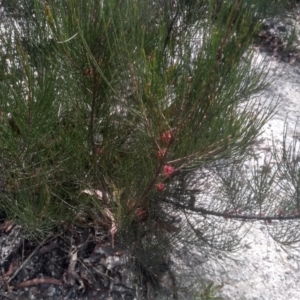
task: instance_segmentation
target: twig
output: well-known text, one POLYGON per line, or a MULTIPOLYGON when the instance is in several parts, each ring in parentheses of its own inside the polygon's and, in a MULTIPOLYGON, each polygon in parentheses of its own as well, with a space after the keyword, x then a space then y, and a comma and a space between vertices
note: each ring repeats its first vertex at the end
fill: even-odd
POLYGON ((46 278, 36 278, 29 280, 23 282, 13 287, 17 289, 34 286, 40 284, 53 284, 62 286, 63 284, 62 280, 59 280, 59 279, 44 277, 46 278))
POLYGON ((152 300, 151 295, 150 297, 151 287, 152 289, 151 284, 148 280, 146 286, 147 284, 147 292, 146 297, 147 295, 147 300, 152 300))
POLYGON ((72 246, 70 256, 70 262, 69 266, 67 270, 64 274, 63 277, 63 281, 69 285, 74 286, 75 282, 75 278, 79 283, 80 284, 79 289, 81 290, 82 288, 83 292, 85 290, 85 286, 83 281, 80 276, 76 273, 76 270, 75 270, 78 259, 77 255, 78 251, 77 247, 76 246, 72 246))
POLYGON ((225 34, 221 43, 221 45, 218 50, 217 59, 217 64, 219 63, 222 57, 223 51, 227 42, 229 38, 230 32, 231 32, 233 28, 233 24, 235 20, 237 14, 240 6, 242 2, 241 0, 237 2, 235 7, 234 8, 233 12, 231 16, 231 18, 227 27, 226 33, 225 34))
POLYGON ((2 278, 3 282, 5 285, 8 292, 11 293, 11 291, 12 291, 10 286, 9 285, 7 281, 7 274, 5 274, 4 269, 3 267, 2 270, 2 278))
POLYGON ((219 212, 208 210, 204 208, 198 207, 192 207, 188 206, 165 199, 161 200, 172 205, 176 207, 189 211, 198 212, 206 215, 210 215, 227 218, 232 219, 253 220, 258 220, 267 221, 278 220, 282 221, 287 220, 291 220, 300 219, 300 215, 291 215, 287 216, 279 215, 269 216, 265 216, 257 215, 259 216, 251 215, 247 215, 235 214, 227 212, 219 212))
POLYGON ((35 254, 37 254, 40 248, 45 242, 46 241, 47 241, 50 236, 50 235, 46 237, 44 241, 33 250, 33 251, 21 265, 14 273, 14 274, 9 278, 8 283, 10 283, 20 271, 29 261, 35 254))
POLYGON ((33 256, 37 253, 41 245, 38 245, 33 251, 27 258, 14 273, 8 280, 8 283, 10 283, 20 271, 30 260, 32 257, 33 256))
POLYGON ((178 6, 175 14, 171 21, 171 22, 168 28, 167 35, 165 39, 164 47, 163 48, 165 52, 166 47, 169 42, 171 38, 171 34, 174 28, 175 21, 176 21, 179 15, 179 9, 178 6))
POLYGON ((53 241, 49 244, 41 247, 40 248, 38 251, 38 255, 41 255, 46 253, 58 247, 59 246, 57 241, 53 241))

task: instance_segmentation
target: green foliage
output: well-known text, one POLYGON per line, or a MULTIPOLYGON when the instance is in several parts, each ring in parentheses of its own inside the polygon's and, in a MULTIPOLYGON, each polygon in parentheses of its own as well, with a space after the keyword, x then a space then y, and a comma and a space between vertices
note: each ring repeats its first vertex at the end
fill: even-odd
MULTIPOLYGON (((0 195, 0 206, 5 208, 7 215, 23 226, 25 232, 38 237, 62 224, 73 223, 83 226, 100 226, 132 249, 137 260, 145 261, 145 254, 153 250, 167 253, 179 241, 191 242, 197 235, 199 248, 206 249, 229 250, 237 244, 236 234, 232 238, 214 233, 204 235, 215 222, 204 218, 205 211, 194 210, 202 221, 202 235, 192 222, 187 221, 178 229, 160 215, 173 208, 187 214, 187 208, 194 209, 192 199, 200 191, 192 187, 198 179, 196 175, 220 163, 225 168, 247 158, 247 151, 273 112, 271 107, 261 113, 256 110, 258 102, 253 96, 265 87, 266 74, 250 67, 253 55, 249 47, 262 19, 277 11, 283 1, 216 1, 168 1, 70 0, 28 1, 16 1, 23 10, 15 15, 9 10, 4 20, 5 28, 0 37, 3 46, 0 73, 0 169, 5 175, 5 192, 0 195)), ((219 218, 229 203, 224 203, 219 218)), ((160 261, 155 253, 153 260, 160 261)))

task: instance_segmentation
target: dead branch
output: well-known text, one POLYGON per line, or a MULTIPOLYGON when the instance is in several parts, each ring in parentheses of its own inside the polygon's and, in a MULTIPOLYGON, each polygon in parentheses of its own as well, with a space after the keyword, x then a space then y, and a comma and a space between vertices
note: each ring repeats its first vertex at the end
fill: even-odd
POLYGON ((37 278, 25 281, 13 287, 17 289, 34 286, 40 284, 53 284, 62 286, 63 284, 62 280, 57 279, 53 278, 49 278, 45 277, 46 278, 37 278))
POLYGON ((71 249, 70 256, 70 263, 68 268, 66 272, 64 273, 63 278, 63 282, 70 286, 74 286, 75 285, 75 281, 76 279, 79 283, 80 284, 79 289, 84 291, 85 290, 85 286, 83 281, 80 276, 76 273, 76 267, 78 259, 77 255, 78 251, 77 247, 73 245, 71 249))

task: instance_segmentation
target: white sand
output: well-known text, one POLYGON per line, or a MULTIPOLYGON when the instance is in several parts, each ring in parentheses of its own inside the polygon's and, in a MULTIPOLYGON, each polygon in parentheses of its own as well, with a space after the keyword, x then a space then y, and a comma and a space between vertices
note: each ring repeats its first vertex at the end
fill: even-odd
MULTIPOLYGON (((244 242, 251 245, 233 256, 237 261, 226 259, 222 259, 218 261, 210 261, 204 264, 204 268, 208 273, 207 277, 218 284, 222 284, 223 286, 218 294, 227 300, 239 299, 248 300, 296 300, 300 299, 300 270, 299 262, 291 257, 276 244, 268 234, 266 226, 261 222, 257 221, 253 225, 244 242)), ((265 61, 265 64, 269 62, 271 69, 276 70, 276 74, 274 80, 266 91, 262 95, 260 100, 267 103, 275 96, 280 96, 280 103, 277 109, 276 115, 266 124, 262 136, 265 140, 259 147, 263 149, 266 145, 272 145, 272 135, 279 144, 282 142, 284 123, 288 115, 288 136, 290 141, 292 137, 297 119, 300 117, 300 66, 276 62, 270 58, 265 61)), ((263 151, 261 158, 266 154, 263 151)), ((300 133, 300 123, 298 127, 300 133)))

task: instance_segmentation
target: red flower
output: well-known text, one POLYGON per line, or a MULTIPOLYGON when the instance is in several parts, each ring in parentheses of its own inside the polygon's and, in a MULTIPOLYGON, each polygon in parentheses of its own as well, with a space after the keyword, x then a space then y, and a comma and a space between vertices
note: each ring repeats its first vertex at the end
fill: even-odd
POLYGON ((167 152, 166 148, 161 148, 159 151, 158 149, 157 156, 159 160, 163 159, 166 154, 166 150, 167 152))
POLYGON ((171 177, 171 176, 174 172, 175 171, 174 167, 173 167, 169 165, 165 165, 163 168, 163 174, 167 177, 171 177))
POLYGON ((156 183, 156 187, 157 191, 162 192, 165 188, 165 184, 161 182, 157 184, 156 183))
POLYGON ((148 219, 148 215, 145 211, 140 208, 137 208, 135 211, 136 215, 138 218, 140 220, 144 222, 148 219))
POLYGON ((173 134, 172 131, 168 130, 170 131, 167 131, 161 134, 161 139, 163 143, 168 144, 170 143, 173 138, 173 134))

